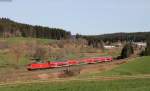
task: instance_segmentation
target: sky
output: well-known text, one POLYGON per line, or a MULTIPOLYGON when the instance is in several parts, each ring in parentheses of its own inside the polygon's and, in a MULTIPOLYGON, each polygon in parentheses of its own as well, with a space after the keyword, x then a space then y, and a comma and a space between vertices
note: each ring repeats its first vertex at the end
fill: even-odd
POLYGON ((78 34, 89 35, 96 35, 109 33, 122 32, 136 32, 149 31, 150 29, 150 0, 11 0, 13 1, 5 0, 0 0, 0 17, 5 17, 9 18, 18 22, 29 24, 46 26, 50 27, 61 28, 71 32, 73 34, 80 33, 78 34))

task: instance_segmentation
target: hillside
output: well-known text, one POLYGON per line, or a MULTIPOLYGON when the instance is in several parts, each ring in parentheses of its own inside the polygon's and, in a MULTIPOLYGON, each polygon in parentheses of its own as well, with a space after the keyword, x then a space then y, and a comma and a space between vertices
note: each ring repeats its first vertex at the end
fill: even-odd
POLYGON ((141 57, 134 60, 125 64, 123 64, 116 68, 106 72, 102 73, 104 75, 111 76, 120 75, 124 76, 125 75, 130 75, 128 76, 133 75, 144 75, 148 74, 149 76, 150 72, 150 63, 149 59, 150 61, 150 56, 144 56, 146 57, 141 57))
POLYGON ((37 26, 27 24, 19 23, 14 21, 7 18, 0 18, 0 37, 5 37, 3 38, 10 37, 27 37, 40 38, 55 39, 63 39, 70 38, 71 34, 71 33, 65 30, 57 28, 52 28, 40 26, 36 25, 37 26))
POLYGON ((90 39, 95 40, 103 40, 105 42, 110 42, 111 43, 120 41, 121 42, 127 41, 142 42, 146 41, 147 36, 149 36, 150 34, 150 32, 140 32, 126 33, 120 32, 122 33, 112 33, 108 34, 96 35, 85 35, 79 36, 85 38, 88 40, 92 40, 90 39))
MULTIPOLYGON (((103 77, 101 78, 106 77, 110 78, 114 79, 112 78, 117 79, 115 78, 119 79, 117 78, 121 79, 121 78, 123 79, 132 77, 130 78, 146 77, 144 76, 149 77, 150 75, 150 63, 149 59, 150 61, 150 56, 143 56, 145 57, 140 57, 133 59, 129 59, 131 60, 124 59, 126 60, 123 64, 119 64, 117 65, 112 69, 104 71, 98 70, 91 72, 89 72, 85 74, 80 75, 79 78, 98 77, 103 77)), ((107 66, 106 68, 104 67, 102 68, 107 69, 107 66)), ((111 66, 110 67, 111 69, 111 66)))
MULTIPOLYGON (((75 38, 76 36, 72 36, 70 32, 62 29, 56 28, 51 28, 43 26, 35 25, 31 25, 17 22, 7 18, 0 18, 0 37, 29 37, 38 38, 55 39, 65 39, 73 37, 75 38)), ((126 33, 120 32, 122 33, 114 33, 98 35, 85 35, 77 36, 78 37, 82 37, 88 40, 90 39, 103 40, 105 42, 109 41, 110 42, 127 41, 133 41, 138 42, 145 41, 147 36, 150 35, 150 32, 140 32, 126 33)))
POLYGON ((25 65, 29 63, 30 63, 30 57, 31 53, 30 52, 32 51, 28 51, 32 49, 33 50, 32 48, 35 48, 32 46, 34 46, 38 44, 39 45, 46 45, 50 43, 56 42, 58 40, 46 39, 32 38, 16 37, 13 37, 9 38, 0 38, 0 69, 3 68, 7 67, 11 67, 16 64, 19 65, 25 65), (19 58, 19 62, 16 63, 17 58, 17 54, 19 58))
MULTIPOLYGON (((108 55, 115 56, 119 55, 120 51, 113 51, 106 50, 103 52, 98 48, 93 48, 89 46, 86 46, 86 41, 81 39, 82 40, 61 40, 47 39, 35 38, 15 37, 12 37, 8 38, 0 38, 0 69, 6 67, 12 67, 16 65, 20 67, 21 67, 28 64, 32 62, 31 58, 35 58, 34 56, 36 55, 44 57, 41 61, 48 61, 46 60, 53 61, 63 61, 67 59, 77 59, 89 57, 103 56, 108 55), (38 50, 43 50, 39 52, 42 55, 35 54, 38 53, 38 50)), ((120 50, 119 48, 118 50, 120 50)))

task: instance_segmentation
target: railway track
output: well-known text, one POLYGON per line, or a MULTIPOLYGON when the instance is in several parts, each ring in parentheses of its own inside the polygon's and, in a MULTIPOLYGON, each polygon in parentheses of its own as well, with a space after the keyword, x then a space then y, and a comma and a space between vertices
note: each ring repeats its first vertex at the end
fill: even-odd
MULTIPOLYGON (((43 73, 47 72, 50 73, 61 72, 67 69, 73 70, 74 69, 84 69, 89 68, 95 66, 99 66, 107 64, 107 65, 112 64, 120 64, 125 62, 125 60, 115 60, 111 62, 94 63, 95 64, 82 64, 78 65, 66 66, 56 68, 46 69, 39 69, 31 71, 25 70, 25 72, 27 72, 29 74, 39 73, 43 73)), ((21 74, 26 74, 24 72, 21 74)))
MULTIPOLYGON (((104 68, 111 68, 107 70, 109 70, 126 62, 128 62, 128 60, 131 60, 137 57, 137 56, 135 57, 131 57, 127 59, 118 60, 114 60, 111 62, 104 62, 100 63, 88 64, 75 65, 67 67, 54 68, 50 69, 44 69, 40 70, 28 71, 25 67, 17 70, 11 71, 13 72, 9 72, 6 74, 1 74, 0 77, 0 83, 9 83, 13 82, 11 83, 18 81, 26 82, 27 81, 35 80, 39 80, 38 75, 45 74, 50 75, 56 73, 60 73, 67 69, 72 70, 79 70, 83 71, 86 70, 86 72, 92 69, 94 69, 98 68, 99 69, 97 70, 102 69, 102 71, 106 69, 104 68), (111 67, 112 66, 114 67, 111 67)), ((51 79, 53 79, 52 77, 51 79)))

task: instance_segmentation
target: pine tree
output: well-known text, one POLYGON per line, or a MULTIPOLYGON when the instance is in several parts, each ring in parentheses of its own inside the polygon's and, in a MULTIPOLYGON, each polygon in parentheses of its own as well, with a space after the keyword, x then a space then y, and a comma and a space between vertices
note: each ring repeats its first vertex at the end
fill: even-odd
POLYGON ((127 43, 123 48, 121 54, 121 58, 128 58, 132 53, 133 55, 134 51, 133 47, 131 43, 127 43))
POLYGON ((147 45, 143 54, 145 55, 143 56, 150 56, 150 37, 148 35, 147 40, 147 45))

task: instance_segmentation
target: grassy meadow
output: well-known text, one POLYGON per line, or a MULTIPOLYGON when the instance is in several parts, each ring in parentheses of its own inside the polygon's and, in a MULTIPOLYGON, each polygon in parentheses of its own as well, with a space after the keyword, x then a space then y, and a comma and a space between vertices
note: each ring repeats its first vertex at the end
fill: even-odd
POLYGON ((122 64, 119 64, 119 66, 113 68, 113 69, 106 71, 102 71, 90 72, 83 74, 82 74, 76 77, 79 78, 88 78, 103 77, 117 77, 115 76, 119 77, 134 76, 141 77, 146 76, 150 74, 150 56, 143 56, 145 57, 140 57, 133 59, 130 60, 122 64))
POLYGON ((149 91, 150 89, 150 79, 131 79, 129 80, 116 80, 100 81, 72 81, 58 82, 42 83, 27 84, 8 86, 9 85, 5 86, 0 86, 0 91, 149 91))
POLYGON ((85 75, 84 80, 80 78, 77 80, 67 80, 67 79, 64 81, 49 82, 24 84, 8 85, 0 86, 0 91, 149 91, 150 89, 150 78, 149 76, 145 78, 144 79, 144 75, 146 75, 150 74, 150 58, 149 56, 145 56, 145 57, 136 58, 135 60, 129 61, 126 63, 114 68, 114 69, 105 72, 85 75), (95 76, 102 76, 106 77, 111 76, 118 76, 122 77, 123 76, 127 76, 126 78, 122 79, 101 80, 95 80, 97 79, 90 80, 92 79, 86 79, 86 77, 90 77, 94 75, 95 76), (132 76, 132 75, 136 77, 140 76, 139 78, 131 78, 133 79, 128 78, 128 76, 132 76))
POLYGON ((127 62, 129 63, 123 64, 122 64, 118 67, 116 67, 116 68, 106 72, 104 72, 101 74, 107 76, 122 75, 139 75, 150 74, 150 56, 144 56, 146 57, 141 57, 137 58, 132 61, 127 62))

